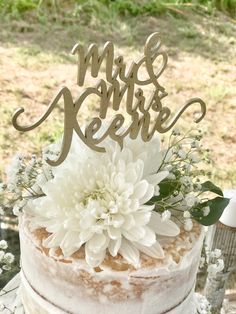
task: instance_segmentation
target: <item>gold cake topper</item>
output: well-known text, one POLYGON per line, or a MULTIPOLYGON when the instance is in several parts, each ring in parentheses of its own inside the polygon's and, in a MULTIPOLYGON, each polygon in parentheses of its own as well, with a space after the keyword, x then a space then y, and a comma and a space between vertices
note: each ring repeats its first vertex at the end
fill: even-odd
POLYGON ((101 55, 96 44, 90 45, 86 53, 82 44, 76 44, 72 50, 72 54, 78 54, 78 69, 77 84, 82 87, 90 64, 91 77, 98 77, 102 63, 105 62, 105 79, 99 79, 94 87, 88 87, 83 89, 78 98, 74 102, 70 90, 66 87, 62 87, 51 102, 48 108, 41 118, 30 126, 23 126, 18 123, 19 116, 24 112, 24 108, 19 108, 15 113, 12 120, 14 127, 18 130, 24 132, 35 129, 45 121, 63 96, 64 102, 64 128, 63 139, 60 153, 57 160, 46 160, 52 166, 56 166, 62 163, 68 155, 70 148, 74 131, 87 146, 96 151, 101 152, 105 151, 104 147, 98 145, 108 136, 118 143, 122 147, 124 138, 129 135, 130 139, 135 139, 141 132, 141 137, 144 142, 150 141, 156 131, 163 134, 172 128, 185 110, 190 106, 194 104, 200 104, 200 115, 194 122, 199 123, 205 115, 206 111, 206 104, 199 98, 193 98, 187 101, 177 113, 170 120, 171 112, 170 108, 162 106, 162 100, 167 94, 163 86, 157 81, 166 67, 168 58, 166 52, 160 50, 161 42, 158 33, 153 33, 148 38, 144 47, 144 55, 136 62, 133 61, 129 67, 125 64, 123 56, 114 57, 114 44, 108 41, 104 46, 101 55), (99 97, 99 116, 93 118, 90 123, 83 132, 77 120, 77 115, 83 103, 90 94, 99 97), (118 111, 126 93, 126 112, 131 118, 131 122, 129 126, 124 129, 125 117, 121 114, 116 114, 103 134, 98 137, 97 133, 102 126, 102 120, 106 119, 108 107, 111 106, 114 111, 118 111), (150 84, 154 84, 154 89, 150 97, 147 100, 141 87, 150 84), (141 80, 139 76, 139 69, 145 65, 148 78, 141 80), (162 57, 162 62, 156 72, 154 72, 154 62, 158 57, 162 57), (151 123, 151 117, 150 110, 154 111, 156 115, 154 123, 151 123))

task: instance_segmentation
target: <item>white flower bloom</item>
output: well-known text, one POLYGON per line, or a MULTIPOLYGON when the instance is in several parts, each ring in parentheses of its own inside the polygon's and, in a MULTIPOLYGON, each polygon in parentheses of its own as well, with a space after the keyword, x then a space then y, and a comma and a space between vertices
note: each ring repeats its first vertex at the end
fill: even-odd
POLYGON ((223 259, 219 259, 217 260, 217 264, 218 272, 219 272, 223 271, 224 267, 224 260, 223 259))
POLYGON ((192 179, 188 176, 184 176, 180 178, 180 181, 183 185, 188 186, 192 184, 192 179))
POLYGON ((207 267, 207 271, 209 275, 209 276, 213 277, 218 273, 222 271, 223 271, 224 267, 224 263, 223 259, 218 259, 215 263, 209 264, 208 269, 207 267))
POLYGON ((22 213, 23 209, 26 205, 27 204, 27 200, 25 199, 24 199, 20 201, 15 204, 12 210, 14 215, 17 216, 18 216, 22 213))
POLYGON ((216 258, 216 259, 220 257, 222 254, 221 250, 219 249, 215 249, 215 250, 210 252, 210 258, 216 258))
POLYGON ((195 153, 194 153, 190 155, 189 158, 193 163, 197 163, 200 162, 201 158, 200 160, 200 156, 195 153))
POLYGON ((178 128, 174 128, 172 131, 172 134, 176 136, 179 136, 181 133, 179 129, 178 128))
POLYGON ((102 263, 107 251, 113 256, 120 254, 130 263, 135 266, 139 266, 139 257, 140 251, 155 258, 163 258, 163 251, 157 240, 156 234, 171 236, 176 236, 179 232, 178 226, 170 220, 162 221, 160 214, 153 211, 154 205, 145 205, 154 195, 155 188, 168 174, 167 170, 157 172, 162 162, 162 157, 159 138, 155 137, 149 142, 145 143, 140 139, 134 140, 126 139, 122 151, 115 141, 106 141, 106 153, 98 153, 89 149, 76 138, 73 138, 71 151, 66 160, 59 166, 53 169, 54 178, 45 183, 40 187, 46 196, 30 201, 27 211, 34 215, 35 226, 46 228, 51 235, 44 241, 44 245, 49 248, 61 247, 64 256, 70 256, 85 244, 86 262, 94 268, 102 263))
POLYGON ((191 147, 194 148, 199 148, 200 147, 199 142, 200 141, 195 140, 191 143, 191 147))
POLYGON ((171 212, 169 210, 165 210, 161 215, 162 222, 163 221, 168 221, 171 217, 171 212))
POLYGON ((192 194, 190 193, 185 196, 185 200, 188 207, 189 205, 190 209, 196 202, 196 197, 192 194))
POLYGON ((4 263, 10 264, 14 262, 14 255, 11 253, 9 252, 5 254, 3 259, 4 263))
POLYGON ((184 225, 184 229, 187 231, 191 231, 193 227, 193 223, 191 219, 189 218, 185 220, 184 225))
POLYGON ((11 270, 11 266, 6 264, 2 266, 2 269, 6 271, 7 271, 11 270))
POLYGON ((0 243, 0 249, 4 250, 8 248, 8 245, 6 241, 5 240, 1 240, 0 243))
POLYGON ((186 210, 185 212, 184 210, 183 217, 186 218, 190 218, 191 216, 190 212, 186 210))
POLYGON ((210 212, 210 207, 208 206, 206 207, 204 207, 203 210, 203 216, 208 216, 210 212))
POLYGON ((211 306, 207 299, 206 298, 206 297, 198 293, 196 293, 194 294, 196 307, 197 309, 197 313, 200 314, 211 314, 211 306))
POLYGON ((183 159, 186 158, 186 152, 185 151, 180 149, 178 152, 178 156, 183 159))

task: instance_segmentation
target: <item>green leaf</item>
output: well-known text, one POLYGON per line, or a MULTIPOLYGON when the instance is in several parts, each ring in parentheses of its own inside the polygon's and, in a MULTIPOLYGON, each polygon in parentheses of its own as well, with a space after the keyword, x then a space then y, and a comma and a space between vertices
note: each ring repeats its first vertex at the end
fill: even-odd
POLYGON ((223 196, 223 194, 222 190, 210 181, 205 181, 207 182, 202 183, 202 187, 201 191, 204 192, 208 192, 206 191, 212 192, 218 195, 223 196))
POLYGON ((173 192, 179 189, 179 182, 180 181, 167 179, 160 182, 159 186, 160 190, 160 195, 154 197, 148 201, 147 205, 153 204, 169 196, 173 196, 173 192))
POLYGON ((207 226, 209 226, 216 223, 220 218, 224 210, 229 203, 230 199, 221 197, 217 197, 213 199, 197 205, 197 207, 193 208, 191 212, 193 218, 201 224, 207 226), (210 209, 210 213, 206 216, 199 216, 199 212, 205 207, 207 207, 208 205, 210 209))
POLYGON ((160 196, 155 196, 151 198, 146 204, 147 205, 152 205, 161 200, 160 196))

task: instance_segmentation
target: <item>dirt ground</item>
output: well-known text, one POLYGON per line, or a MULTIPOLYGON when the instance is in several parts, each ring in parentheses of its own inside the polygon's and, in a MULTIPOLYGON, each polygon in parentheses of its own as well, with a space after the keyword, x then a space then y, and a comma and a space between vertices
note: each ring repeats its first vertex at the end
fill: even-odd
MULTIPOLYGON (((22 21, 8 23, 4 22, 1 26, 0 49, 0 146, 1 152, 0 169, 3 175, 3 170, 11 155, 19 151, 39 153, 41 149, 46 143, 54 141, 59 135, 62 129, 62 121, 63 115, 62 108, 58 108, 48 122, 36 130, 22 135, 11 126, 11 118, 14 110, 21 106, 25 108, 25 122, 30 122, 37 118, 44 112, 53 96, 60 87, 66 85, 73 91, 73 96, 78 95, 79 88, 76 84, 77 59, 68 54, 74 43, 79 41, 83 43, 96 42, 102 47, 106 39, 113 40, 117 48, 116 53, 124 55, 127 63, 141 55, 146 36, 155 31, 159 31, 162 38, 163 47, 169 54, 168 67, 159 80, 165 87, 169 95, 164 103, 171 108, 173 113, 184 104, 187 99, 194 97, 200 97, 207 103, 207 116, 198 126, 206 133, 204 143, 206 147, 211 149, 211 156, 214 162, 211 170, 215 179, 224 187, 231 187, 236 186, 236 100, 235 86, 236 78, 235 39, 234 34, 236 26, 230 19, 222 15, 211 17, 195 14, 180 19, 172 16, 156 17, 145 17, 138 19, 121 20, 109 28, 102 25, 64 25, 59 23, 43 25, 22 21)), ((97 112, 96 102, 90 101, 79 117, 79 121, 86 121, 97 112)), ((190 126, 195 127, 193 120, 193 111, 189 110, 179 121, 177 127, 185 129, 190 126)))

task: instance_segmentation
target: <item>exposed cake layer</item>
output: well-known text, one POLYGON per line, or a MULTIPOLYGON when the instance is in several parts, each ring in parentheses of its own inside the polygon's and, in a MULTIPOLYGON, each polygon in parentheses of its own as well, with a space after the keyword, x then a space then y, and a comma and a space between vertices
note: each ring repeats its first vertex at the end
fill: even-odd
MULTIPOLYGON (((20 226, 22 269, 27 283, 24 291, 32 290, 39 298, 31 298, 43 308, 43 300, 64 313, 83 314, 121 314, 135 313, 140 314, 156 314, 171 313, 176 314, 183 313, 178 310, 186 301, 191 313, 195 313, 190 296, 194 286, 203 235, 199 226, 195 224, 192 232, 182 232, 177 238, 164 238, 160 239, 165 252, 165 259, 157 260, 141 254, 142 265, 138 270, 129 265, 119 256, 115 258, 108 256, 100 268, 92 269, 88 267, 84 260, 83 249, 69 259, 62 258, 60 250, 50 251, 42 247, 42 241, 48 234, 42 229, 36 231, 31 228, 30 220, 22 216, 20 226)), ((31 292, 25 292, 25 299, 29 298, 31 292)), ((32 314, 36 313, 32 308, 28 312, 32 314)), ((26 306, 31 303, 27 301, 26 306)), ((47 313, 58 313, 48 311, 47 313)))
MULTIPOLYGON (((26 279, 23 273, 21 273, 21 293, 22 299, 25 305, 24 308, 26 314, 64 314, 69 313, 62 310, 48 302, 44 299, 35 291, 33 289, 29 284, 26 279)), ((164 314, 179 314, 188 313, 195 314, 195 303, 193 298, 194 290, 193 288, 189 294, 181 303, 171 310, 164 314)), ((100 312, 95 313, 114 313, 113 310, 118 313, 118 311, 127 311, 125 302, 124 304, 105 305, 101 307, 100 312), (115 305, 116 309, 113 309, 115 305)), ((76 313, 82 313, 78 308, 76 313)), ((93 304, 91 304, 91 312, 93 309, 93 304)))

